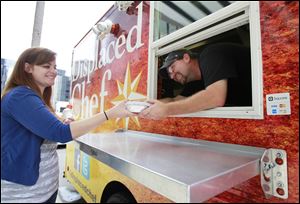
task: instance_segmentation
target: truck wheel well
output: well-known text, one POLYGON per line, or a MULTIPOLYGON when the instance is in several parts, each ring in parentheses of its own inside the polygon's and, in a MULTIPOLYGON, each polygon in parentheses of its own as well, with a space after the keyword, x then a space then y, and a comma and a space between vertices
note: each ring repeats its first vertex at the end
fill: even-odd
POLYGON ((131 202, 129 203, 136 203, 136 201, 134 197, 127 187, 121 183, 116 181, 112 181, 114 182, 110 182, 105 188, 102 195, 101 199, 101 203, 106 203, 106 202, 113 194, 120 193, 123 195, 125 195, 131 202))

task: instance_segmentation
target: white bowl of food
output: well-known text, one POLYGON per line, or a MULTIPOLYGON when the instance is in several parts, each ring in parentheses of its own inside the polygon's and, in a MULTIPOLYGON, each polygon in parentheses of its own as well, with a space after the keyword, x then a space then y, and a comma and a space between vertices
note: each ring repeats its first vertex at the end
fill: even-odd
POLYGON ((125 103, 127 110, 133 113, 139 113, 141 112, 150 106, 151 104, 147 102, 139 101, 129 101, 125 103))

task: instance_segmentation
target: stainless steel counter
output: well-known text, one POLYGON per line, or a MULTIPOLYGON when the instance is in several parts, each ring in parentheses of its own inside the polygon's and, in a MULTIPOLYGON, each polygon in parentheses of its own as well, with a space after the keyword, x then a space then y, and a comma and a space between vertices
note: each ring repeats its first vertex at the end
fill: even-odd
POLYGON ((237 145, 174 137, 164 135, 147 133, 134 131, 127 131, 115 133, 88 134, 78 139, 77 141, 81 150, 138 182, 176 202, 203 202, 226 190, 259 174, 259 161, 265 150, 264 148, 237 145))

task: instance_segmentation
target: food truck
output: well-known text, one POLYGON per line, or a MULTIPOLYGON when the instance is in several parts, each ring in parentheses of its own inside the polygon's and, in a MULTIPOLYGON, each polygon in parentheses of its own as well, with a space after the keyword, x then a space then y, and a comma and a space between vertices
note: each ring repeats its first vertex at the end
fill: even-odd
MULTIPOLYGON (((167 55, 172 51, 184 48, 196 53, 209 44, 227 42, 240 44, 249 48, 251 55, 251 68, 244 70, 250 80, 251 90, 244 90, 251 100, 244 104, 220 107, 188 114, 170 116, 161 120, 151 120, 136 116, 106 121, 91 132, 67 144, 66 155, 65 176, 87 202, 154 202, 158 203, 173 202, 247 202, 274 203, 299 202, 299 1, 130 1, 121 1, 115 3, 99 20, 74 47, 72 65, 71 100, 74 118, 80 120, 109 109, 125 100, 136 101, 158 100, 179 95, 183 88, 180 84, 162 78, 158 75, 158 71, 167 55)), ((239 94, 229 97, 241 97, 239 94)))

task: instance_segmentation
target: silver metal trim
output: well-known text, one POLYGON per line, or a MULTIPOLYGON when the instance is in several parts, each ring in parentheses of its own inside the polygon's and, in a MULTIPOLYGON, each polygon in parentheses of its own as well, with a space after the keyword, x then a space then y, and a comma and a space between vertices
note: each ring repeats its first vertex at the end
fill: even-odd
POLYGON ((202 202, 222 192, 259 174, 260 171, 259 166, 260 159, 266 149, 255 147, 198 140, 148 133, 133 131, 123 131, 125 132, 89 134, 83 136, 76 140, 80 150, 113 168, 130 178, 142 184, 160 194, 176 202, 202 202))

